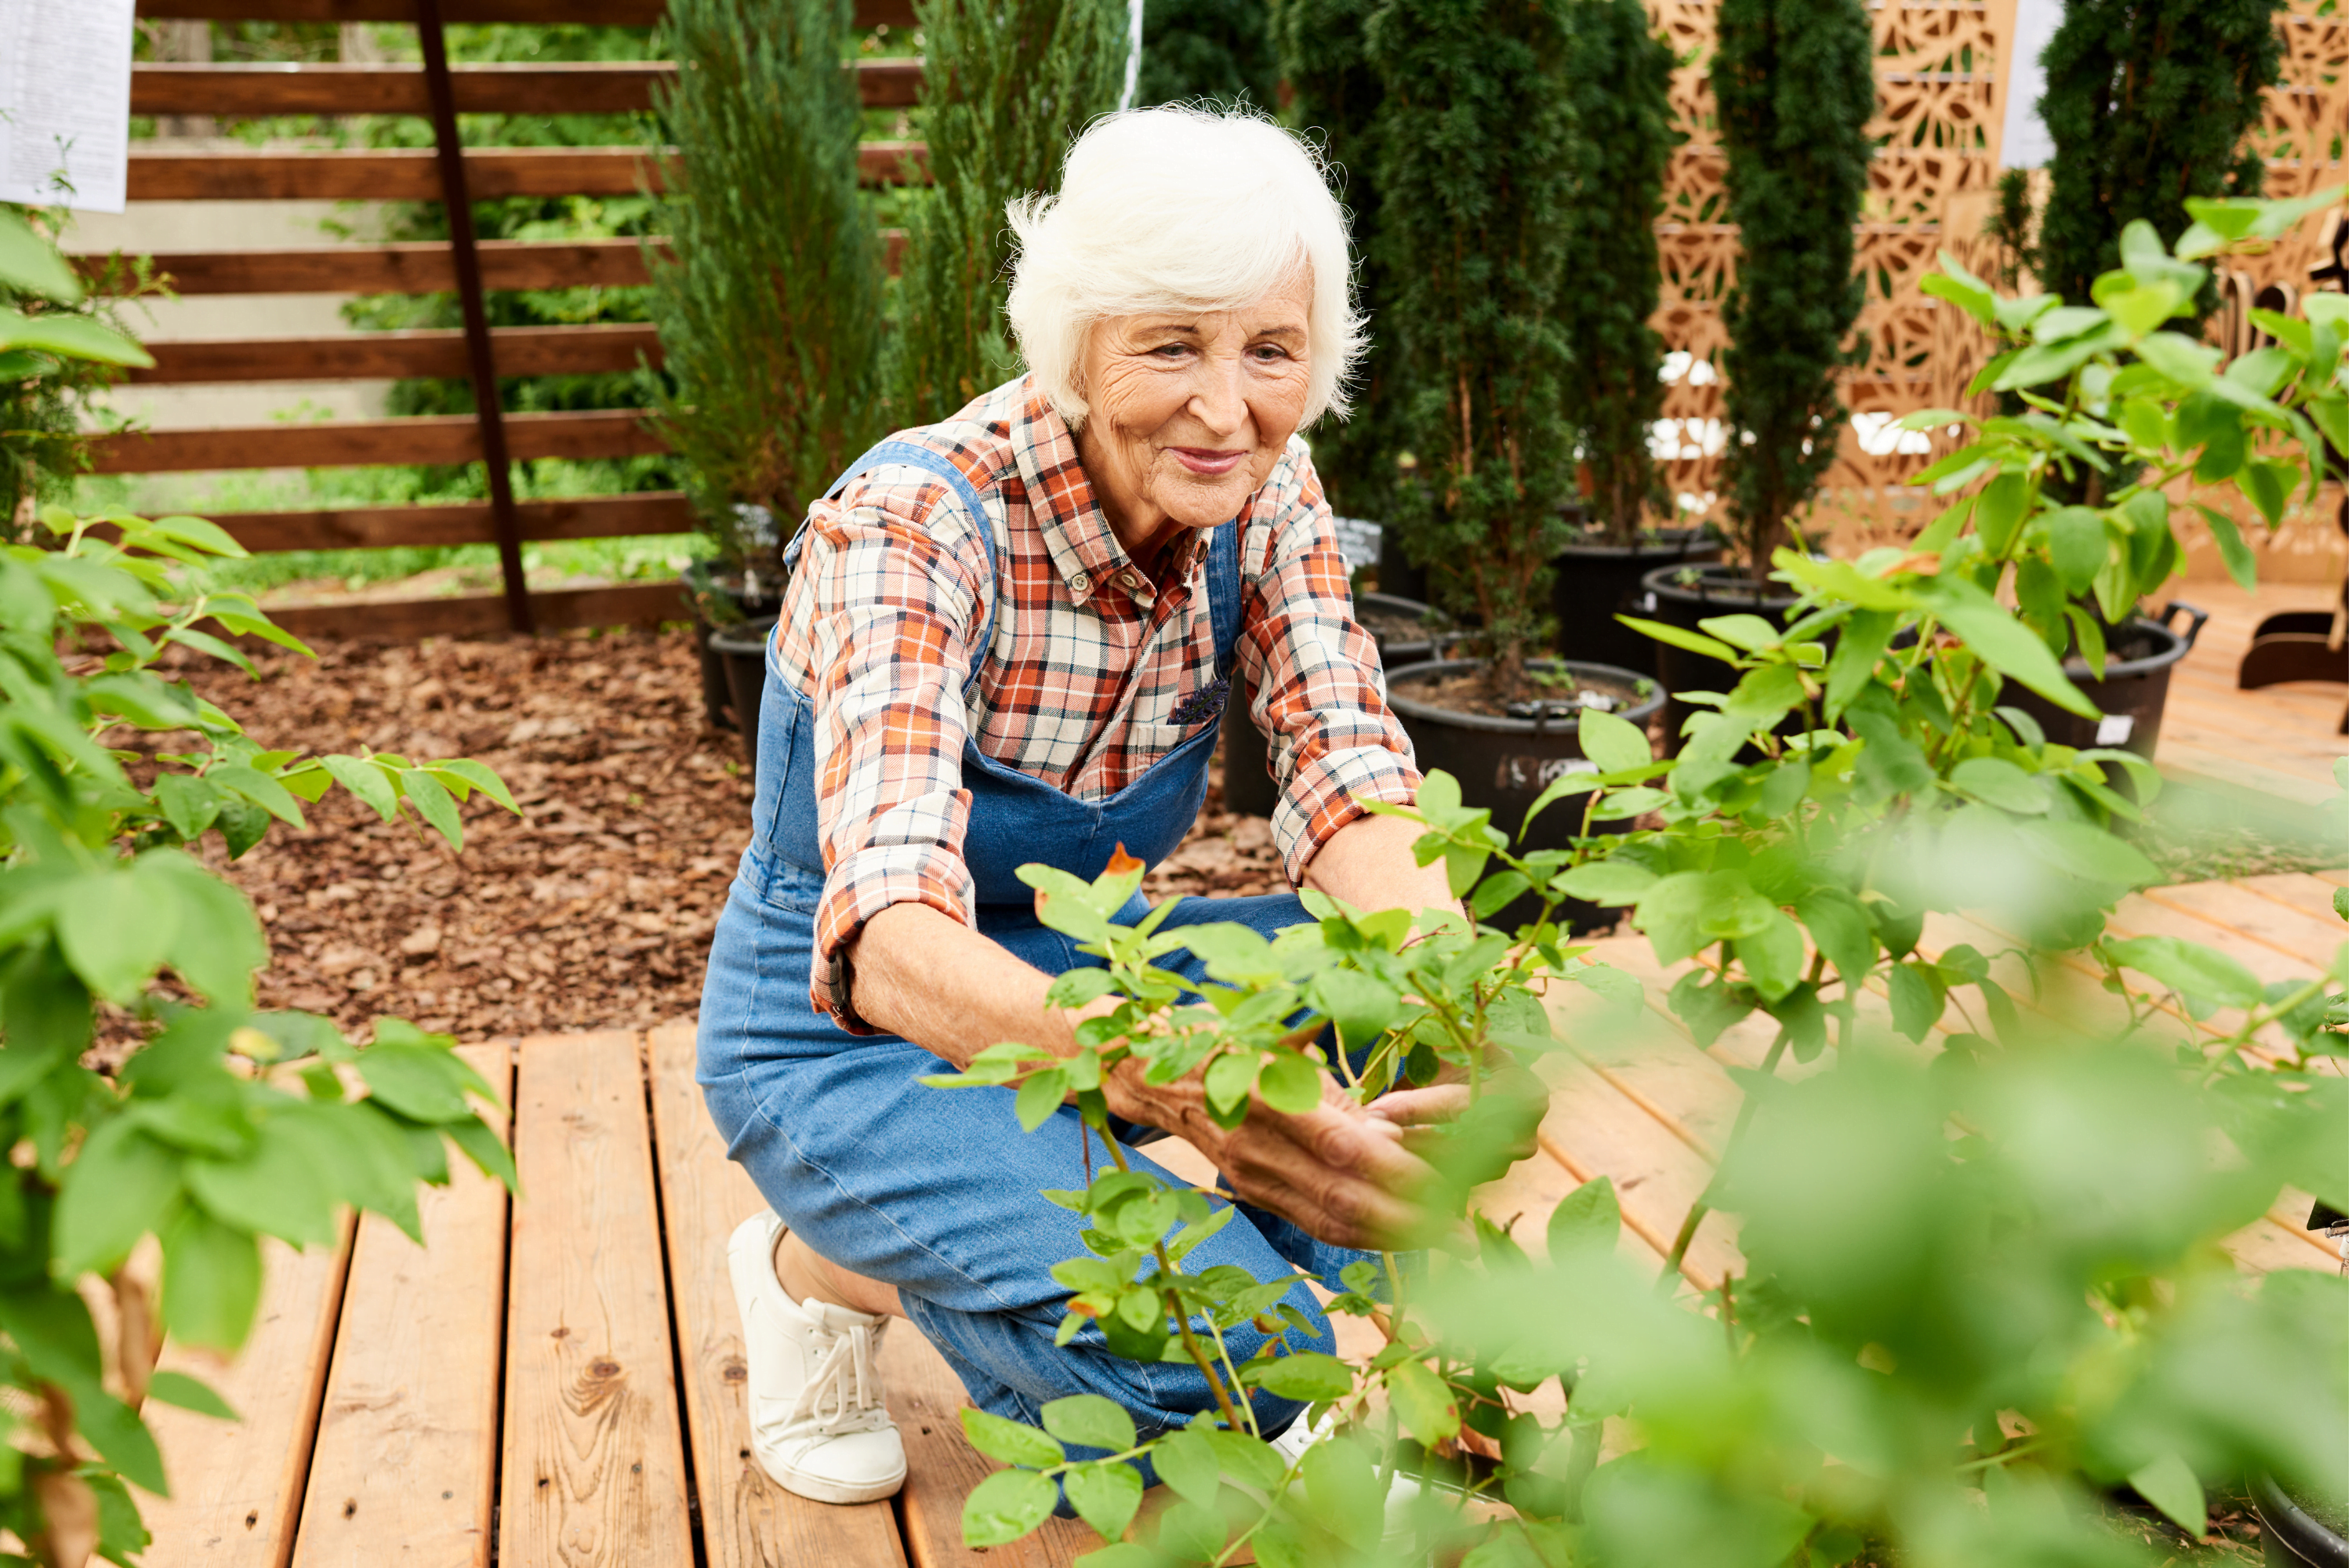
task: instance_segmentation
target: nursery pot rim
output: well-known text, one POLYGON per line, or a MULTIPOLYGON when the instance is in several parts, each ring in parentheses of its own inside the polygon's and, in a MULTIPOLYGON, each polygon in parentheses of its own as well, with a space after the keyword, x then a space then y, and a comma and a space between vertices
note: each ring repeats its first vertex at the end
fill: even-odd
MULTIPOLYGON (((1565 721, 1491 716, 1417 701, 1399 691, 1402 686, 1421 684, 1483 668, 1483 661, 1469 659, 1433 659, 1399 668, 1387 676, 1389 706, 1397 713, 1427 722, 1444 723, 1475 731, 1527 736, 1573 734, 1573 728, 1565 721)), ((1651 689, 1647 698, 1635 697, 1631 706, 1612 715, 1642 724, 1664 706, 1664 687, 1657 679, 1614 665, 1556 658, 1532 658, 1526 661, 1528 667, 1583 675, 1589 672, 1638 694, 1646 680, 1651 689)))
POLYGON ((1670 563, 1688 561, 1701 550, 1719 556, 1725 546, 1721 541, 1708 534, 1703 526, 1684 529, 1660 530, 1636 538, 1632 544, 1618 544, 1596 539, 1577 539, 1561 546, 1559 558, 1589 559, 1656 558, 1670 563))
POLYGON ((2296 1504, 2269 1474, 2258 1472, 2251 1478, 2255 1510, 2263 1528, 2292 1553, 2308 1563, 2318 1564, 2342 1564, 2347 1562, 2347 1542, 2296 1504))
POLYGON ((764 654, 769 637, 777 624, 778 617, 769 616, 712 630, 706 640, 713 652, 742 656, 764 654))
POLYGON ((2070 681, 2096 685, 2148 675, 2182 661, 2191 650, 2209 616, 2205 611, 2179 601, 2172 601, 2157 616, 2136 614, 2117 629, 2151 636, 2158 640, 2158 651, 2129 660, 2109 658, 2105 664, 2105 674, 2095 676, 2079 651, 2069 651, 2061 667, 2070 681), (2192 617, 2188 632, 2175 630, 2170 623, 2175 613, 2185 613, 2192 617))
POLYGON ((1727 610, 1784 610, 1799 605, 1801 596, 1780 584, 1768 584, 1759 588, 1745 569, 1731 562, 1667 563, 1643 574, 1641 591, 1704 606, 1719 605, 1727 610), (1703 574, 1699 583, 1686 584, 1672 581, 1673 574, 1690 570, 1703 574))

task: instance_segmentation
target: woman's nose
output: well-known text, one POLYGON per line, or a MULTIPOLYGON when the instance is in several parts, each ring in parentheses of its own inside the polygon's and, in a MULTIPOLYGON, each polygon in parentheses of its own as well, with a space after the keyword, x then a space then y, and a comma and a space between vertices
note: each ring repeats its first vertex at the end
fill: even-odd
POLYGON ((1222 435, 1238 428, 1245 417, 1245 403, 1241 385, 1241 365, 1237 357, 1230 360, 1218 356, 1204 356, 1197 374, 1190 406, 1194 416, 1222 435))

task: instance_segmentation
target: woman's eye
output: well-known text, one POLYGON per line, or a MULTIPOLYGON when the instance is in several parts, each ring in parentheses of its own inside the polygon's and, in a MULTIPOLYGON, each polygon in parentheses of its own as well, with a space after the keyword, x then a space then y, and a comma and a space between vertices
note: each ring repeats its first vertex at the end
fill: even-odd
POLYGON ((1167 343, 1150 351, 1156 356, 1170 358, 1179 357, 1188 353, 1188 346, 1181 343, 1167 343))

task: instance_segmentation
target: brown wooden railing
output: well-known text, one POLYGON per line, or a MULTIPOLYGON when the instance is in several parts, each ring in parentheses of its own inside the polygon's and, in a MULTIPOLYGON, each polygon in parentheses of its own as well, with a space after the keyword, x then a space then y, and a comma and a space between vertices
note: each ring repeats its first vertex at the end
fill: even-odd
MULTIPOLYGON (((180 295, 457 292, 464 329, 151 344, 157 363, 130 378, 150 385, 464 376, 475 384, 477 414, 108 435, 90 444, 99 474, 486 462, 491 494, 488 501, 214 514, 222 526, 253 552, 488 543, 500 547, 502 594, 273 612, 301 635, 349 633, 394 638, 656 620, 684 614, 677 588, 667 584, 529 594, 520 552, 524 542, 689 531, 695 520, 677 491, 528 502, 512 497, 510 462, 542 458, 604 458, 664 451, 636 409, 504 414, 493 392, 499 377, 617 371, 662 359, 653 329, 638 323, 490 329, 483 298, 488 291, 643 285, 647 276, 640 240, 475 241, 468 202, 499 196, 630 194, 661 188, 660 149, 639 147, 460 147, 457 113, 620 113, 646 110, 676 70, 668 61, 449 65, 437 35, 446 22, 496 22, 648 26, 662 19, 662 0, 139 0, 142 19, 415 23, 424 64, 137 64, 132 70, 131 113, 243 119, 297 114, 416 114, 435 122, 432 150, 188 151, 134 142, 128 173, 130 200, 313 199, 443 201, 453 217, 450 241, 156 254, 154 268, 180 295)), ((856 61, 860 101, 877 109, 913 105, 921 87, 920 59, 856 61)), ((927 177, 920 142, 876 142, 859 147, 860 178, 877 186, 927 177)), ((912 26, 912 0, 857 0, 857 26, 912 26)), ((886 230, 887 258, 894 271, 904 235, 886 230)))

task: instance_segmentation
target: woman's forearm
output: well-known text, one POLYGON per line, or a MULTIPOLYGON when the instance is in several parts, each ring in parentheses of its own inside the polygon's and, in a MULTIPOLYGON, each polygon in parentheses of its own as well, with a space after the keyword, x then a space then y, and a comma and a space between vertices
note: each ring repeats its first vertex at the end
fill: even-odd
POLYGON ((1305 868, 1304 885, 1365 911, 1404 907, 1418 915, 1423 909, 1455 910, 1460 905, 1450 891, 1443 860, 1420 868, 1412 860, 1412 844, 1426 831, 1420 825, 1401 818, 1368 814, 1347 823, 1325 842, 1305 868))
POLYGON ((1063 1012, 1045 1002, 1052 978, 972 929, 925 904, 893 904, 867 921, 847 950, 853 974, 853 1003, 864 1021, 925 1047, 959 1069, 990 1045, 1011 1040, 1037 1046, 1061 1056, 1076 1050, 1074 1029, 1085 1012, 1063 1012))

